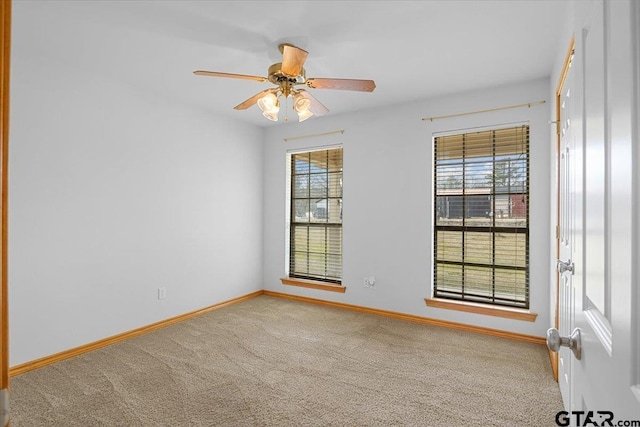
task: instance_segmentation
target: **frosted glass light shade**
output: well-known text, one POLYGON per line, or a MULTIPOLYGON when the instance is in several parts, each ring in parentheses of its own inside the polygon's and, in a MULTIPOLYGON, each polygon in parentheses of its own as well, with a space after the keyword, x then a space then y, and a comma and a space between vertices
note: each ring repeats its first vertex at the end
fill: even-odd
POLYGON ((309 110, 305 110, 301 111, 297 111, 299 119, 299 122, 301 122, 311 117, 314 114, 309 110))
POLYGON ((301 94, 297 93, 294 97, 294 104, 293 109, 298 113, 299 121, 300 123, 314 115, 310 110, 311 104, 310 100, 306 98, 301 94))
POLYGON ((275 107, 279 110, 277 97, 273 93, 269 93, 257 100, 257 104, 263 112, 267 112, 272 111, 275 107))
POLYGON ((277 122, 278 120, 279 107, 275 107, 277 108, 270 111, 267 111, 263 112, 263 116, 272 121, 277 122))
POLYGON ((294 100, 295 104, 294 105, 294 109, 298 112, 306 111, 309 110, 311 103, 308 99, 305 98, 300 95, 296 95, 295 99, 294 100))
POLYGON ((272 93, 268 93, 257 101, 257 104, 263 112, 263 116, 272 121, 278 121, 279 106, 279 102, 277 96, 272 93))

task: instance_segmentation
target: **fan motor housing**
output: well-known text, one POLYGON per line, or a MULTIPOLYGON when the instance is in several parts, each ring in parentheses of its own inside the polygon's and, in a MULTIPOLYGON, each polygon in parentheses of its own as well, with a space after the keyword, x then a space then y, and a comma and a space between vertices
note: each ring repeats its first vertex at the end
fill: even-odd
POLYGON ((297 76, 291 76, 283 73, 281 69, 283 64, 281 63, 276 63, 270 66, 268 70, 268 80, 274 84, 279 85, 286 81, 292 84, 301 84, 305 83, 306 79, 306 70, 302 67, 300 74, 297 76))

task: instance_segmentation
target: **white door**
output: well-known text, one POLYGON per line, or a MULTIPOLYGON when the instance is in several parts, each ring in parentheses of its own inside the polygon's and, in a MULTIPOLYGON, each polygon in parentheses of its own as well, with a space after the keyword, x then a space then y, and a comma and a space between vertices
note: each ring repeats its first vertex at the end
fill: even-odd
MULTIPOLYGON (((570 190, 573 183, 571 177, 575 175, 579 176, 574 159, 575 140, 579 139, 578 128, 579 121, 573 113, 581 111, 573 106, 574 96, 572 97, 574 67, 573 66, 573 49, 570 49, 566 63, 566 73, 564 79, 558 87, 558 95, 559 122, 557 126, 559 134, 559 142, 557 155, 558 167, 559 212, 558 223, 558 260, 557 269, 562 266, 561 261, 566 264, 563 272, 558 274, 558 328, 560 336, 568 337, 571 333, 573 328, 573 286, 572 261, 575 257, 573 249, 575 225, 569 222, 576 214, 574 195, 570 190)), ((566 345, 558 350, 558 380, 564 405, 569 408, 571 399, 570 379, 571 375, 572 351, 566 345)))
MULTIPOLYGON (((636 132, 637 124, 631 117, 638 99, 633 83, 638 81, 633 65, 638 56, 633 27, 638 24, 635 0, 598 1, 588 3, 590 8, 580 34, 576 34, 575 53, 565 89, 567 113, 561 123, 565 130, 565 136, 561 138, 568 167, 568 216, 564 223, 568 242, 561 251, 562 261, 572 260, 574 268, 561 274, 570 289, 563 296, 569 299, 559 310, 560 335, 564 337, 575 328, 580 334, 581 354, 561 352, 560 356, 565 362, 564 370, 569 388, 559 379, 567 412, 560 425, 584 425, 640 425, 640 402, 633 389, 640 383, 638 325, 638 297, 634 289, 637 284, 637 241, 638 207, 633 204, 633 192, 638 180, 635 170, 639 166, 633 146, 639 143, 636 132)), ((566 340, 564 344, 575 344, 575 340, 566 340)))

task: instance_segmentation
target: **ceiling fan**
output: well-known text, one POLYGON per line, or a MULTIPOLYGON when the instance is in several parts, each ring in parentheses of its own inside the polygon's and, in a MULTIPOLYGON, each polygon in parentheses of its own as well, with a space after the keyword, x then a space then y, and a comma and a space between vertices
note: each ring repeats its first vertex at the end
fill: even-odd
POLYGON ((293 108, 298 115, 299 121, 303 121, 314 115, 320 116, 326 114, 329 110, 306 90, 296 87, 301 86, 316 89, 333 89, 372 92, 375 88, 375 81, 369 80, 322 78, 306 78, 306 71, 303 66, 309 52, 287 43, 279 44, 279 49, 282 54, 282 61, 271 65, 268 70, 268 77, 199 70, 194 71, 194 75, 243 79, 261 82, 268 81, 277 86, 258 93, 235 107, 236 110, 245 110, 257 103, 263 112, 263 116, 272 121, 278 121, 278 115, 280 108, 279 97, 283 97, 286 103, 289 98, 293 98, 293 108))

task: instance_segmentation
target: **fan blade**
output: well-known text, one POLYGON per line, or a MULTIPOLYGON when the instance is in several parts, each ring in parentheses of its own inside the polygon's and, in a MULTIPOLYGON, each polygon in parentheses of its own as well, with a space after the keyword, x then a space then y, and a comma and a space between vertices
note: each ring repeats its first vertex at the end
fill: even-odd
POLYGON ((258 76, 247 75, 218 72, 206 71, 198 70, 193 72, 195 75, 204 76, 220 77, 233 78, 249 80, 253 80, 261 82, 267 81, 267 78, 258 76))
POLYGON ((303 65, 308 55, 308 52, 294 46, 288 45, 283 45, 283 58, 281 67, 281 71, 288 76, 295 77, 301 73, 303 65))
POLYGON ((310 78, 306 80, 307 86, 311 88, 324 89, 330 89, 347 90, 371 92, 375 89, 376 86, 373 80, 340 79, 323 78, 310 78))
POLYGON ((239 110, 243 110, 247 109, 257 103, 258 100, 262 97, 268 93, 273 93, 277 91, 277 89, 268 89, 258 93, 235 107, 234 108, 234 109, 239 110))
POLYGON ((303 89, 297 90, 304 98, 308 99, 311 103, 310 110, 313 114, 317 116, 321 116, 325 114, 329 111, 325 106, 308 92, 303 89))

